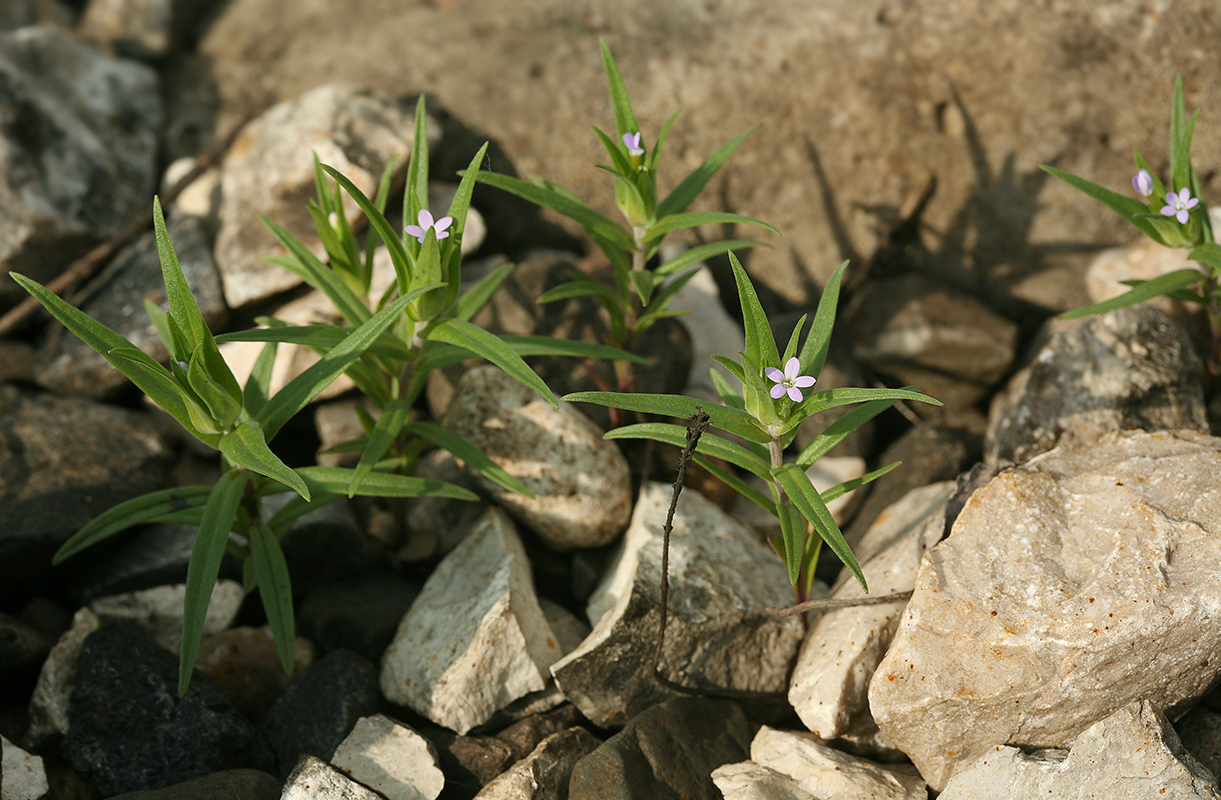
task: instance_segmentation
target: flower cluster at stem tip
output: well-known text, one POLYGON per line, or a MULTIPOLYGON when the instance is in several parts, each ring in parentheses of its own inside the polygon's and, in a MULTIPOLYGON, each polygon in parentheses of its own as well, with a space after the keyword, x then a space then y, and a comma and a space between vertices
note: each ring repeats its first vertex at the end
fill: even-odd
MULTIPOLYGON (((1165 204, 1160 210, 1160 214, 1167 217, 1175 217, 1180 224, 1187 224, 1189 220, 1189 211, 1199 204, 1199 199, 1191 197, 1190 189, 1185 187, 1176 192, 1167 192, 1165 199, 1165 204)), ((1152 195, 1155 187, 1151 174, 1145 169, 1140 169, 1132 180, 1133 189, 1144 198, 1152 195)))
POLYGON ((423 209, 418 214, 418 225, 408 225, 403 229, 406 233, 417 238, 420 243, 424 243, 427 232, 432 227, 436 232, 436 237, 439 242, 450 235, 446 229, 453 223, 453 217, 445 216, 435 221, 430 211, 423 209))
POLYGON ((797 357, 791 357, 786 363, 783 372, 775 367, 769 367, 765 369, 765 376, 776 384, 770 391, 770 396, 774 399, 778 399, 786 393, 793 402, 801 402, 804 398, 801 389, 813 386, 816 382, 816 378, 799 374, 800 368, 800 363, 797 357))

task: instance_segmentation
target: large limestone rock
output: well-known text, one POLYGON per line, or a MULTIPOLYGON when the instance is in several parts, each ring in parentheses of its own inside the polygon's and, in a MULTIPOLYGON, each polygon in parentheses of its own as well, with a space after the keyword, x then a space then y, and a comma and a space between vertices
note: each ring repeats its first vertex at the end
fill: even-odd
POLYGON ((870 705, 876 722, 913 761, 931 786, 941 790, 954 768, 1002 744, 1041 748, 1068 747, 1077 735, 1133 700, 1148 700, 1174 716, 1207 690, 1221 672, 1221 587, 1215 567, 1221 557, 1221 439, 1185 431, 1112 433, 1085 449, 1059 448, 1001 474, 970 497, 948 537, 925 556, 914 591, 889 652, 876 670, 870 688, 870 705))
MULTIPOLYGON (((670 549, 670 583, 669 612, 662 666, 670 680, 696 687, 773 692, 782 690, 803 631, 799 617, 768 618, 760 613, 765 607, 783 607, 791 602, 791 590, 782 561, 745 526, 694 491, 682 493, 674 518, 670 549)), ((602 726, 622 725, 645 709, 675 694, 653 678, 653 662, 659 629, 662 531, 673 490, 668 484, 650 483, 643 485, 631 525, 603 579, 589 601, 587 612, 595 628, 579 647, 552 666, 552 673, 565 695, 591 720, 602 726)))
POLYGON ((381 684, 384 695, 461 734, 488 720, 493 713, 526 694, 546 688, 548 667, 563 655, 535 596, 529 562, 512 522, 502 511, 492 508, 466 538, 438 565, 400 624, 395 637, 382 659, 381 684))
POLYGON ((529 388, 493 365, 482 365, 467 372, 460 380, 445 416, 445 427, 480 448, 488 456, 535 494, 532 499, 505 489, 480 475, 478 480, 495 499, 556 550, 605 545, 624 529, 631 514, 631 484, 628 464, 614 442, 603 440, 601 431, 570 404, 562 401, 557 409, 529 388))
POLYGON ((869 760, 855 757, 822 744, 808 734, 774 729, 765 725, 756 733, 751 745, 751 761, 794 778, 800 787, 814 796, 828 800, 848 800, 859 797, 875 798, 879 800, 927 800, 926 786, 910 765, 885 766, 869 760))
POLYGON ((1205 800, 1220 798, 1215 777, 1186 752, 1165 716, 1148 702, 1133 702, 1076 736, 1069 750, 1048 750, 1026 753, 1016 747, 998 746, 956 771, 938 800, 1003 800, 1101 798, 1109 800, 1142 800, 1146 798, 1201 798, 1205 800))

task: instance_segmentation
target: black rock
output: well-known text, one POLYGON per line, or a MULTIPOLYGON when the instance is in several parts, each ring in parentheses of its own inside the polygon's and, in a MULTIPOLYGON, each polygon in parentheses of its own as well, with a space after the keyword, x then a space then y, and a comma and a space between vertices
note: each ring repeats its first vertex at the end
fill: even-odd
POLYGON ((281 795, 282 786, 279 780, 266 772, 249 769, 236 769, 211 774, 160 789, 131 792, 111 798, 114 800, 277 800, 281 795))
POLYGON ((302 603, 297 615, 298 634, 313 640, 325 652, 341 649, 351 650, 377 664, 393 638, 399 623, 419 593, 420 586, 392 573, 382 572, 369 574, 349 580, 320 586, 311 591, 302 603))
POLYGON ((337 747, 352 729, 359 718, 381 712, 382 707, 377 668, 367 659, 351 651, 336 650, 308 667, 273 706, 262 726, 278 760, 280 776, 287 777, 302 755, 311 755, 328 762, 337 747))
POLYGON ((270 748, 258 730, 229 703, 206 676, 196 673, 184 698, 177 695, 178 663, 174 656, 144 636, 133 623, 106 623, 86 639, 78 661, 75 686, 69 700, 69 725, 63 752, 73 768, 90 780, 103 796, 139 790, 158 789, 214 772, 245 767, 270 772, 274 762, 270 748))
POLYGON ((741 708, 732 701, 683 696, 666 701, 640 714, 622 730, 575 764, 569 786, 569 800, 720 800, 722 796, 712 781, 711 772, 721 765, 748 760, 753 730, 741 708))

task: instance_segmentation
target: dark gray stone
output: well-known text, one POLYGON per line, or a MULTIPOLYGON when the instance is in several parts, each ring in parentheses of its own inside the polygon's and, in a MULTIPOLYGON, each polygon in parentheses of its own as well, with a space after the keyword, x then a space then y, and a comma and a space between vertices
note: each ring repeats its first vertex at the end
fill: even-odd
POLYGON ((244 767, 271 772, 273 757, 265 739, 253 725, 222 696, 208 677, 196 673, 184 697, 177 697, 178 659, 141 634, 134 623, 106 623, 86 639, 81 651, 69 705, 69 727, 64 742, 64 755, 74 768, 93 783, 103 796, 145 789, 157 789, 217 771, 244 767))
POLYGON ((720 765, 748 760, 753 730, 740 707, 731 701, 698 697, 677 697, 646 710, 593 752, 576 763, 569 785, 569 800, 720 800, 721 794, 712 781, 710 773, 720 765))
POLYGON ((993 400, 985 443, 985 458, 990 462, 1006 461, 1023 462, 1058 445, 1086 442, 1113 430, 1164 430, 1187 429, 1205 433, 1209 431, 1204 397, 1202 366, 1185 331, 1165 313, 1148 303, 1081 320, 1050 320, 1041 330, 1032 347, 1030 361, 993 400))
POLYGON ((288 776, 302 755, 312 755, 325 761, 329 759, 359 718, 381 712, 383 703, 378 686, 377 668, 366 659, 350 651, 337 650, 312 664, 280 698, 272 708, 262 726, 278 759, 280 776, 288 776))
POLYGON ((348 580, 317 587, 306 596, 297 614, 298 634, 314 641, 325 652, 341 649, 351 650, 376 664, 392 639, 399 623, 418 594, 421 587, 393 573, 381 572, 361 576, 348 580))
MULTIPOLYGON (((162 429, 149 416, 80 399, 37 394, 8 385, 0 386, 0 597, 15 596, 36 587, 45 590, 51 573, 50 558, 64 541, 94 517, 121 502, 163 487, 174 457, 162 429)), ((79 563, 68 562, 67 569, 79 569, 79 563)))
POLYGON ((282 788, 279 779, 265 772, 251 769, 235 769, 210 774, 160 789, 131 792, 116 796, 111 800, 278 800, 282 788))
MULTIPOLYGON (((154 302, 164 311, 169 311, 155 238, 151 231, 121 251, 104 271, 87 288, 88 298, 77 306, 95 320, 124 336, 136 346, 164 363, 170 358, 143 306, 146 300, 154 302)), ((76 337, 65 333, 57 323, 49 329, 38 350, 36 378, 39 384, 61 394, 103 398, 111 396, 129 384, 128 379, 102 356, 76 337)), ((190 216, 170 222, 168 230, 181 266, 207 324, 217 331, 229 316, 221 293, 220 280, 199 222, 190 216)))

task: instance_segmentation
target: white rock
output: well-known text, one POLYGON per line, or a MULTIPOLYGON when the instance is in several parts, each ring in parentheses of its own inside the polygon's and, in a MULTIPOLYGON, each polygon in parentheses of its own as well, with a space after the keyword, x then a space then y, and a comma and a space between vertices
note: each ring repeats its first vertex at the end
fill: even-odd
POLYGON ((381 688, 388 700, 408 706, 436 722, 462 734, 489 719, 494 712, 526 694, 546 688, 548 667, 561 656, 559 645, 540 608, 534 592, 529 562, 511 520, 500 510, 492 507, 466 538, 438 565, 400 624, 395 637, 382 659, 381 688))
POLYGON ((628 464, 614 442, 603 440, 601 430, 570 404, 562 401, 557 409, 532 390, 492 365, 473 367, 461 377, 446 414, 446 427, 480 448, 487 456, 528 487, 536 497, 530 498, 505 490, 480 475, 480 481, 496 500, 556 550, 604 545, 622 532, 631 515, 631 484, 628 464))
POLYGON ((713 782, 721 792, 725 800, 821 800, 803 789, 795 779, 775 770, 750 761, 728 764, 717 768, 711 774, 713 782))
POLYGON ((358 720, 352 730, 336 749, 331 759, 332 765, 360 783, 376 791, 388 800, 435 800, 444 787, 445 778, 437 764, 437 754, 431 743, 411 728, 379 714, 358 720))
POLYGON ((782 731, 763 725, 751 743, 751 761, 792 777, 802 789, 821 800, 853 800, 857 798, 872 798, 876 800, 927 800, 926 786, 912 768, 895 765, 887 767, 868 760, 852 756, 819 743, 810 734, 782 731))
POLYGON ((1071 750, 1043 750, 1028 754, 1015 747, 999 745, 955 771, 938 800, 1005 800, 1103 798, 1107 800, 1143 800, 1147 798, 1202 798, 1206 800, 1220 798, 1213 776, 1185 751, 1165 717, 1146 701, 1127 705, 1104 720, 1089 727, 1072 741, 1071 750))
POLYGON ((356 782, 339 772, 323 761, 313 756, 305 755, 300 759, 284 785, 280 800, 386 800, 380 795, 356 782))
POLYGON ((942 788, 954 767, 1006 743, 1042 748, 1067 747, 1080 732, 1136 699, 1148 700, 1176 715, 1207 690, 1221 674, 1221 586, 1215 566, 1221 561, 1221 439, 1184 431, 1111 433, 1083 449, 1058 448, 999 475, 972 495, 953 526, 953 533, 924 557, 915 590, 891 647, 870 684, 870 706, 876 722, 913 761, 934 790, 942 788))
MULTIPOLYGON (((139 626, 143 632, 163 647, 176 654, 180 651, 185 585, 179 584, 114 595, 93 600, 89 607, 99 618, 131 620, 139 626)), ((245 592, 240 584, 223 578, 215 583, 202 630, 205 635, 225 630, 232 624, 245 598, 245 592)))
MULTIPOLYGON (((765 607, 783 607, 791 601, 791 588, 782 561, 746 527, 699 494, 689 489, 681 494, 674 520, 670 551, 670 598, 663 668, 670 679, 686 685, 762 691, 782 691, 803 630, 797 616, 777 618, 760 614, 765 607)), ((653 660, 659 622, 662 530, 672 493, 670 484, 650 483, 643 485, 631 525, 611 565, 589 601, 587 613, 595 628, 579 647, 551 667, 562 692, 590 719, 600 726, 621 725, 646 708, 673 695, 652 678, 653 660)))
POLYGON ((35 747, 39 747, 51 737, 66 734, 68 729, 68 705, 80 651, 85 639, 99 627, 102 621, 88 608, 80 608, 74 616, 72 626, 52 648, 42 666, 30 703, 30 724, 25 741, 35 747))
POLYGON ((547 800, 568 796, 569 781, 573 767, 579 759, 596 749, 602 742, 583 728, 573 727, 547 736, 532 752, 509 769, 486 784, 476 796, 476 800, 547 800))
MULTIPOLYGON (((813 732, 826 739, 841 737, 868 715, 868 684, 890 643, 906 602, 830 610, 815 617, 804 639, 790 683, 788 698, 804 724, 813 732)), ((879 515, 856 550, 872 596, 912 590, 922 556, 942 537, 945 504, 954 490, 954 481, 933 484, 910 492, 879 515)), ((846 570, 830 596, 834 598, 856 598, 864 595, 855 578, 846 570)))
POLYGON ((37 800, 46 794, 49 788, 42 757, 29 754, 2 736, 0 736, 0 773, 3 777, 3 781, 0 785, 0 800, 37 800))

